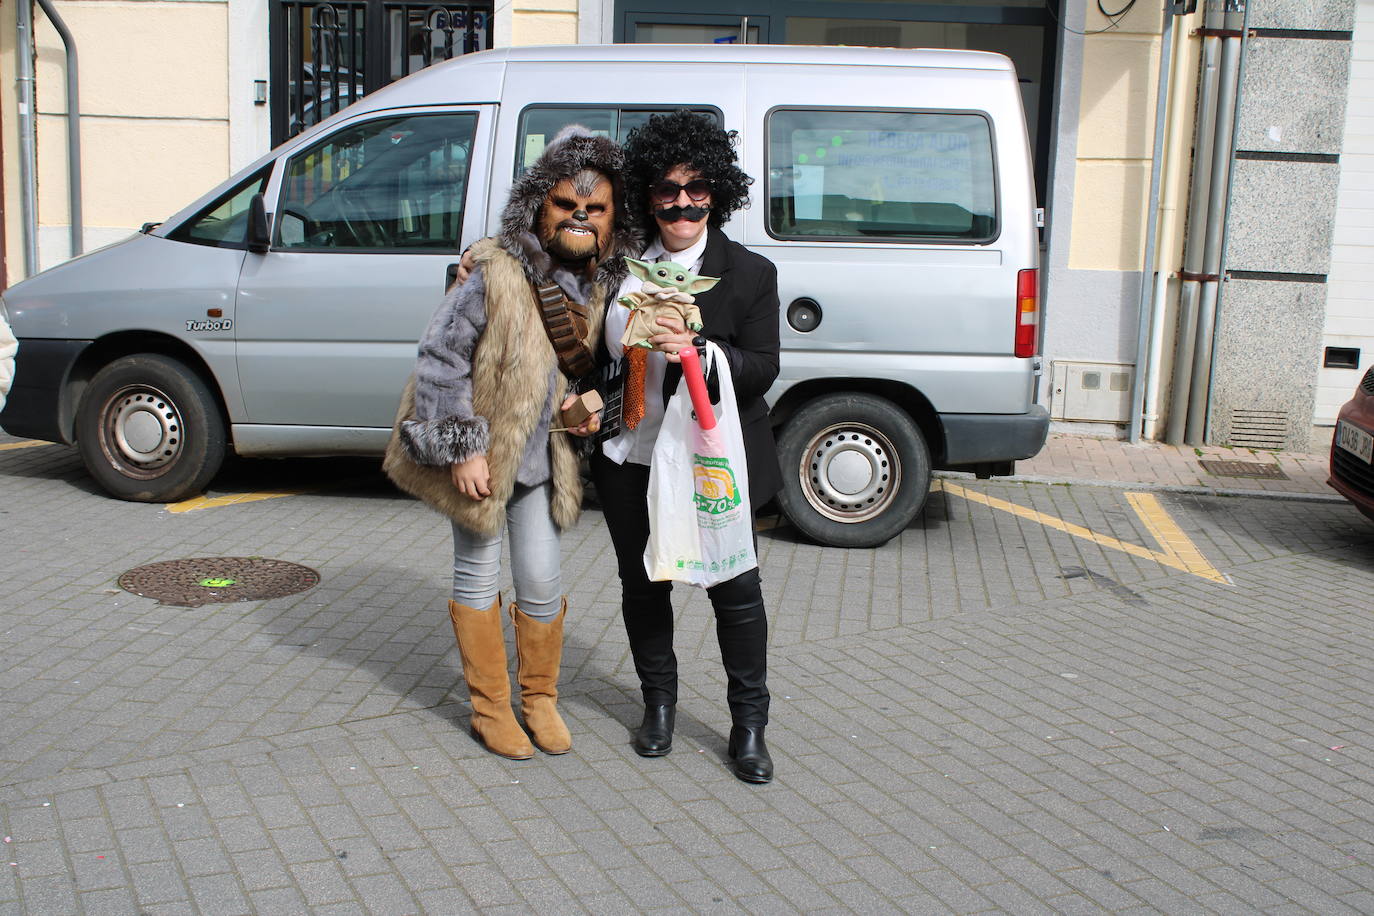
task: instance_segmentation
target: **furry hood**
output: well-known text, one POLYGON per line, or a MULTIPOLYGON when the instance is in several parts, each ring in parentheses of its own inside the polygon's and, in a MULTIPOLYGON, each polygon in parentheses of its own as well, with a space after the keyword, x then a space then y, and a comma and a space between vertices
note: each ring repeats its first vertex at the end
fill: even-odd
POLYGON ((533 233, 540 209, 550 190, 561 180, 589 168, 604 172, 612 182, 615 216, 611 238, 604 258, 598 265, 595 279, 607 289, 616 290, 627 271, 623 256, 637 256, 643 247, 632 226, 626 205, 623 182, 624 154, 620 146, 607 137, 594 136, 583 125, 571 124, 557 134, 534 164, 512 186, 507 204, 503 211, 499 238, 502 248, 518 260, 531 280, 547 282, 542 270, 532 264, 525 250, 529 235, 533 233))

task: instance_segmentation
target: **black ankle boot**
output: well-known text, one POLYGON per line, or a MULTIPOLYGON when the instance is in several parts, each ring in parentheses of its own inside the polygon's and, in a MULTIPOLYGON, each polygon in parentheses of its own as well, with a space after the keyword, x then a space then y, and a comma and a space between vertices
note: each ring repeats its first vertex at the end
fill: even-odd
POLYGON ((740 780, 751 783, 761 784, 770 782, 773 777, 773 763, 764 739, 764 726, 741 726, 737 725, 731 728, 728 747, 728 753, 734 775, 740 780))
POLYGON ((632 743, 633 748, 638 755, 645 757, 657 757, 667 755, 672 748, 672 736, 675 720, 675 707, 671 705, 646 705, 641 725, 635 733, 632 743))

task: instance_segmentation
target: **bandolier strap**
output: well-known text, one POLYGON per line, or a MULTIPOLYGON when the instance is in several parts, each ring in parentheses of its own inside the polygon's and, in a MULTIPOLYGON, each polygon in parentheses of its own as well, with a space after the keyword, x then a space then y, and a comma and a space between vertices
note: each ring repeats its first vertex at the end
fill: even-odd
POLYGON ((555 352, 560 369, 569 379, 578 379, 595 369, 594 357, 584 341, 588 330, 587 308, 570 300, 557 284, 532 284, 544 327, 555 352))

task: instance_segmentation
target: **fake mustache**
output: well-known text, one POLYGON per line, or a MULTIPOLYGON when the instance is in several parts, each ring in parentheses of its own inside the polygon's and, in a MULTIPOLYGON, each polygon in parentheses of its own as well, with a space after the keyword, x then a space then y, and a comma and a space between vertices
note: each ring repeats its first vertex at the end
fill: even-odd
POLYGON ((683 219, 693 222, 701 221, 710 213, 710 207, 689 206, 685 207, 675 205, 670 207, 655 211, 654 215, 656 219, 666 222, 673 222, 683 219))

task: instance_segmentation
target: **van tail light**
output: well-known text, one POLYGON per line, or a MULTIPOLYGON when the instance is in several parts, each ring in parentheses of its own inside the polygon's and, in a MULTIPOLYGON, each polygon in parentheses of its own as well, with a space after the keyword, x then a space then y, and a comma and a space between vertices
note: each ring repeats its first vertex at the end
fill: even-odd
POLYGON ((1018 272, 1017 287, 1017 302, 1014 353, 1016 357, 1028 358, 1036 355, 1039 312, 1038 307, 1038 282, 1036 269, 1026 269, 1018 272))

